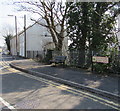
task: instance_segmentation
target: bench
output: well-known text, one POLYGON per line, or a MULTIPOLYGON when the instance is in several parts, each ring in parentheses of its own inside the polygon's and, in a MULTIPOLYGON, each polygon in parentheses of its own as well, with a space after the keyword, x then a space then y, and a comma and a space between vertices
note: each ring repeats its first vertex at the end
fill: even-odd
POLYGON ((65 64, 66 56, 56 56, 52 59, 54 60, 50 60, 50 63, 60 64, 59 63, 65 64))

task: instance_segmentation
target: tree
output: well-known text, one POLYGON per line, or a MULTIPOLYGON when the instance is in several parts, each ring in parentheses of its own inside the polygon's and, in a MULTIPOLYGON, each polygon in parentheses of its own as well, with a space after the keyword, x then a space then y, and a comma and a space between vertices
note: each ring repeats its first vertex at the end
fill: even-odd
POLYGON ((62 51, 63 43, 63 41, 65 37, 66 26, 65 28, 66 20, 66 15, 69 7, 68 7, 64 4, 61 2, 50 2, 49 0, 45 1, 44 0, 40 0, 38 1, 33 1, 15 2, 15 4, 18 4, 20 8, 20 11, 26 11, 31 12, 35 14, 38 14, 40 17, 41 18, 46 22, 45 24, 41 23, 39 23, 41 22, 34 19, 31 20, 33 20, 42 26, 46 27, 49 31, 52 37, 53 41, 55 45, 56 50, 61 51, 62 51))
POLYGON ((90 3, 86 3, 76 2, 78 3, 73 4, 75 3, 68 3, 68 6, 69 4, 71 8, 70 9, 67 17, 68 19, 68 27, 69 27, 67 31, 68 33, 68 35, 72 41, 72 43, 70 45, 70 51, 71 49, 75 50, 79 51, 78 59, 79 57, 78 63, 80 67, 84 65, 85 60, 85 56, 86 42, 87 37, 89 29, 89 22, 88 18, 89 18, 88 16, 89 12, 89 8, 88 4, 90 3))
MULTIPOLYGON (((69 11, 67 18, 68 18, 68 22, 67 22, 69 25, 68 31, 68 35, 72 41, 71 46, 70 44, 70 49, 77 49, 80 53, 79 57, 80 59, 78 63, 81 65, 79 66, 84 66, 85 62, 85 50, 89 51, 90 58, 93 50, 97 52, 105 52, 107 49, 109 45, 114 45, 112 44, 116 42, 116 38, 113 29, 115 25, 116 21, 115 17, 118 15, 110 12, 112 7, 113 7, 118 3, 102 2, 85 2, 87 3, 82 2, 78 2, 76 3, 69 3, 70 8, 69 11), (82 49, 82 53, 81 52, 82 49), (81 56, 82 55, 82 58, 81 56)), ((89 63, 90 61, 91 63, 91 59, 88 60, 90 60, 89 63)))
POLYGON ((8 24, 4 24, 4 26, 2 30, 2 35, 5 39, 6 45, 7 45, 7 49, 10 51, 10 41, 11 37, 13 37, 14 30, 12 26, 8 24))
POLYGON ((5 39, 6 44, 7 46, 7 48, 10 52, 10 41, 11 37, 14 37, 10 34, 2 37, 6 38, 5 39))

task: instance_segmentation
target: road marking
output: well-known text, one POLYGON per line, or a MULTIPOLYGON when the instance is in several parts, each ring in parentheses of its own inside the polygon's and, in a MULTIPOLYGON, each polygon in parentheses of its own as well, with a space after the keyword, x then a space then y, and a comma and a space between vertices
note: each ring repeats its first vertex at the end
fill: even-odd
POLYGON ((15 72, 19 72, 19 70, 14 69, 10 67, 8 70, 15 73, 15 72))
POLYGON ((69 89, 70 88, 64 85, 58 85, 60 86, 55 86, 60 89, 65 90, 69 89))
POLYGON ((2 61, 1 60, 0 65, 5 66, 9 66, 9 63, 5 62, 6 61, 2 61))
MULTIPOLYGON (((21 74, 23 73, 18 73, 18 74, 31 78, 36 80, 41 81, 52 86, 60 89, 65 90, 74 94, 81 95, 86 98, 93 99, 91 100, 96 101, 100 103, 108 106, 118 110, 118 107, 120 105, 111 101, 107 100, 104 99, 93 95, 85 92, 74 89, 70 87, 68 87, 64 85, 62 85, 58 83, 53 82, 49 80, 38 77, 31 75, 25 74, 27 73, 21 74)), ((10 70, 12 69, 11 68, 7 69, 12 72, 22 72, 20 71, 19 71, 15 69, 10 70)))
MULTIPOLYGON (((99 103, 104 104, 118 110, 118 104, 114 103, 113 102, 109 101, 108 100, 106 101, 105 99, 99 98, 99 97, 95 98, 96 96, 94 96, 94 98, 92 97, 93 95, 91 95, 89 94, 89 96, 87 94, 89 93, 86 93, 86 92, 78 91, 78 90, 76 90, 77 92, 74 91, 75 89, 69 87, 65 87, 65 85, 61 85, 57 83, 54 83, 52 81, 46 80, 42 78, 41 79, 32 75, 25 74, 25 76, 39 81, 41 81, 47 84, 52 85, 53 86, 63 90, 66 90, 66 91, 73 93, 73 94, 82 95, 83 97, 86 97, 86 98, 92 99, 92 100, 99 102, 99 103), (101 102, 100 99, 103 100, 104 102, 101 102), (112 103, 114 106, 111 105, 112 103), (99 99, 99 100, 96 100, 96 99, 99 99), (106 103, 103 103, 106 102, 106 103), (80 93, 82 93, 80 94, 80 93), (57 84, 57 85, 56 85, 57 84), (68 88, 69 88, 69 89, 68 88), (72 89, 72 90, 71 90, 72 89), (72 90, 73 90, 73 91, 72 90), (78 93, 79 92, 79 93, 78 93)), ((24 74, 20 74, 24 76, 24 74)))
MULTIPOLYGON (((118 108, 119 104, 117 104, 108 100, 106 100, 102 98, 95 96, 85 92, 74 89, 70 87, 66 87, 65 85, 61 85, 57 83, 53 82, 49 80, 38 77, 31 75, 29 75, 25 73, 23 74, 19 74, 30 78, 40 81, 41 81, 52 86, 60 89, 65 90, 74 94, 81 95, 86 98, 93 99, 91 100, 96 101, 102 104, 106 105, 115 109, 120 110, 118 108)), ((10 109, 16 109, 12 106, 7 102, 0 97, 1 102, 10 109)), ((15 69, 11 68, 7 69, 12 72, 22 72, 15 69)), ((10 67, 6 65, 9 65, 8 62, 2 62, 3 66, 4 64, 4 68, 10 67)), ((2 68, 0 68, 0 69, 4 69, 2 68)))
MULTIPOLYGON (((65 90, 72 93, 79 95, 81 95, 87 98, 91 99, 95 101, 97 101, 102 104, 104 104, 111 107, 115 109, 118 109, 119 104, 117 104, 108 100, 106 100, 104 99, 90 94, 82 91, 79 91, 70 87, 66 87, 65 85, 61 85, 57 83, 53 82, 49 80, 48 80, 41 78, 41 80, 39 76, 39 78, 35 76, 26 74, 26 73, 22 74, 19 74, 25 76, 26 76, 33 79, 44 82, 45 83, 51 85, 60 89, 65 90), (104 101, 104 102, 98 101, 101 100, 104 101), (114 105, 114 106, 111 106, 111 104, 114 105), (114 107, 115 105, 117 107, 114 107), (99 100, 95 100, 98 99, 99 99, 99 100), (105 101, 106 103, 104 103, 105 101), (78 92, 75 92, 76 91, 78 92)), ((12 72, 21 72, 17 70, 12 68, 7 69, 12 72)), ((8 67, 10 66, 3 66, 7 68, 8 67)), ((7 65, 7 64, 3 62, 3 63, 7 65)), ((0 68, 0 69, 4 69, 2 68, 0 68)))
POLYGON ((11 66, 4 66, 0 68, 0 70, 10 67, 11 66))
POLYGON ((13 110, 11 109, 16 109, 12 106, 6 101, 2 98, 0 96, 0 101, 6 106, 10 109, 13 110))

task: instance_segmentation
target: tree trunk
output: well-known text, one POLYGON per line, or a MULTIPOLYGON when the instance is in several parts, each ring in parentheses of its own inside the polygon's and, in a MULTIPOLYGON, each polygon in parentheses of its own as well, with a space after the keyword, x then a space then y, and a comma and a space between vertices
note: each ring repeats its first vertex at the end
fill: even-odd
POLYGON ((87 26, 89 22, 88 21, 88 14, 87 16, 88 12, 88 8, 87 3, 82 3, 81 8, 82 6, 82 14, 83 14, 82 18, 81 22, 82 20, 82 27, 81 25, 82 29, 81 27, 81 33, 82 37, 80 38, 81 40, 79 42, 80 47, 78 48, 80 49, 79 52, 79 60, 78 64, 80 67, 84 67, 85 65, 85 58, 86 52, 85 54, 86 48, 86 41, 88 29, 87 27, 89 26, 87 26))
POLYGON ((92 49, 90 47, 88 50, 87 58, 87 62, 86 66, 87 68, 91 67, 92 63, 92 49))
POLYGON ((79 50, 79 54, 78 58, 79 56, 78 61, 78 67, 84 67, 85 63, 85 50, 79 50))
POLYGON ((57 34, 58 41, 57 45, 56 50, 60 51, 62 55, 63 42, 64 38, 63 33, 65 32, 60 33, 62 34, 57 34))

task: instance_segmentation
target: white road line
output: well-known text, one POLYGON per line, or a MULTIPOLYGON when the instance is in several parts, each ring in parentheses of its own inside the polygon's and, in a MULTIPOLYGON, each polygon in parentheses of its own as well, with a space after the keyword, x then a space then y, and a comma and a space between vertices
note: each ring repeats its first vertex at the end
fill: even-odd
POLYGON ((0 70, 10 67, 8 66, 4 66, 0 68, 0 70))
POLYGON ((0 96, 0 101, 6 106, 10 109, 13 110, 11 109, 16 109, 12 106, 2 98, 0 96))

